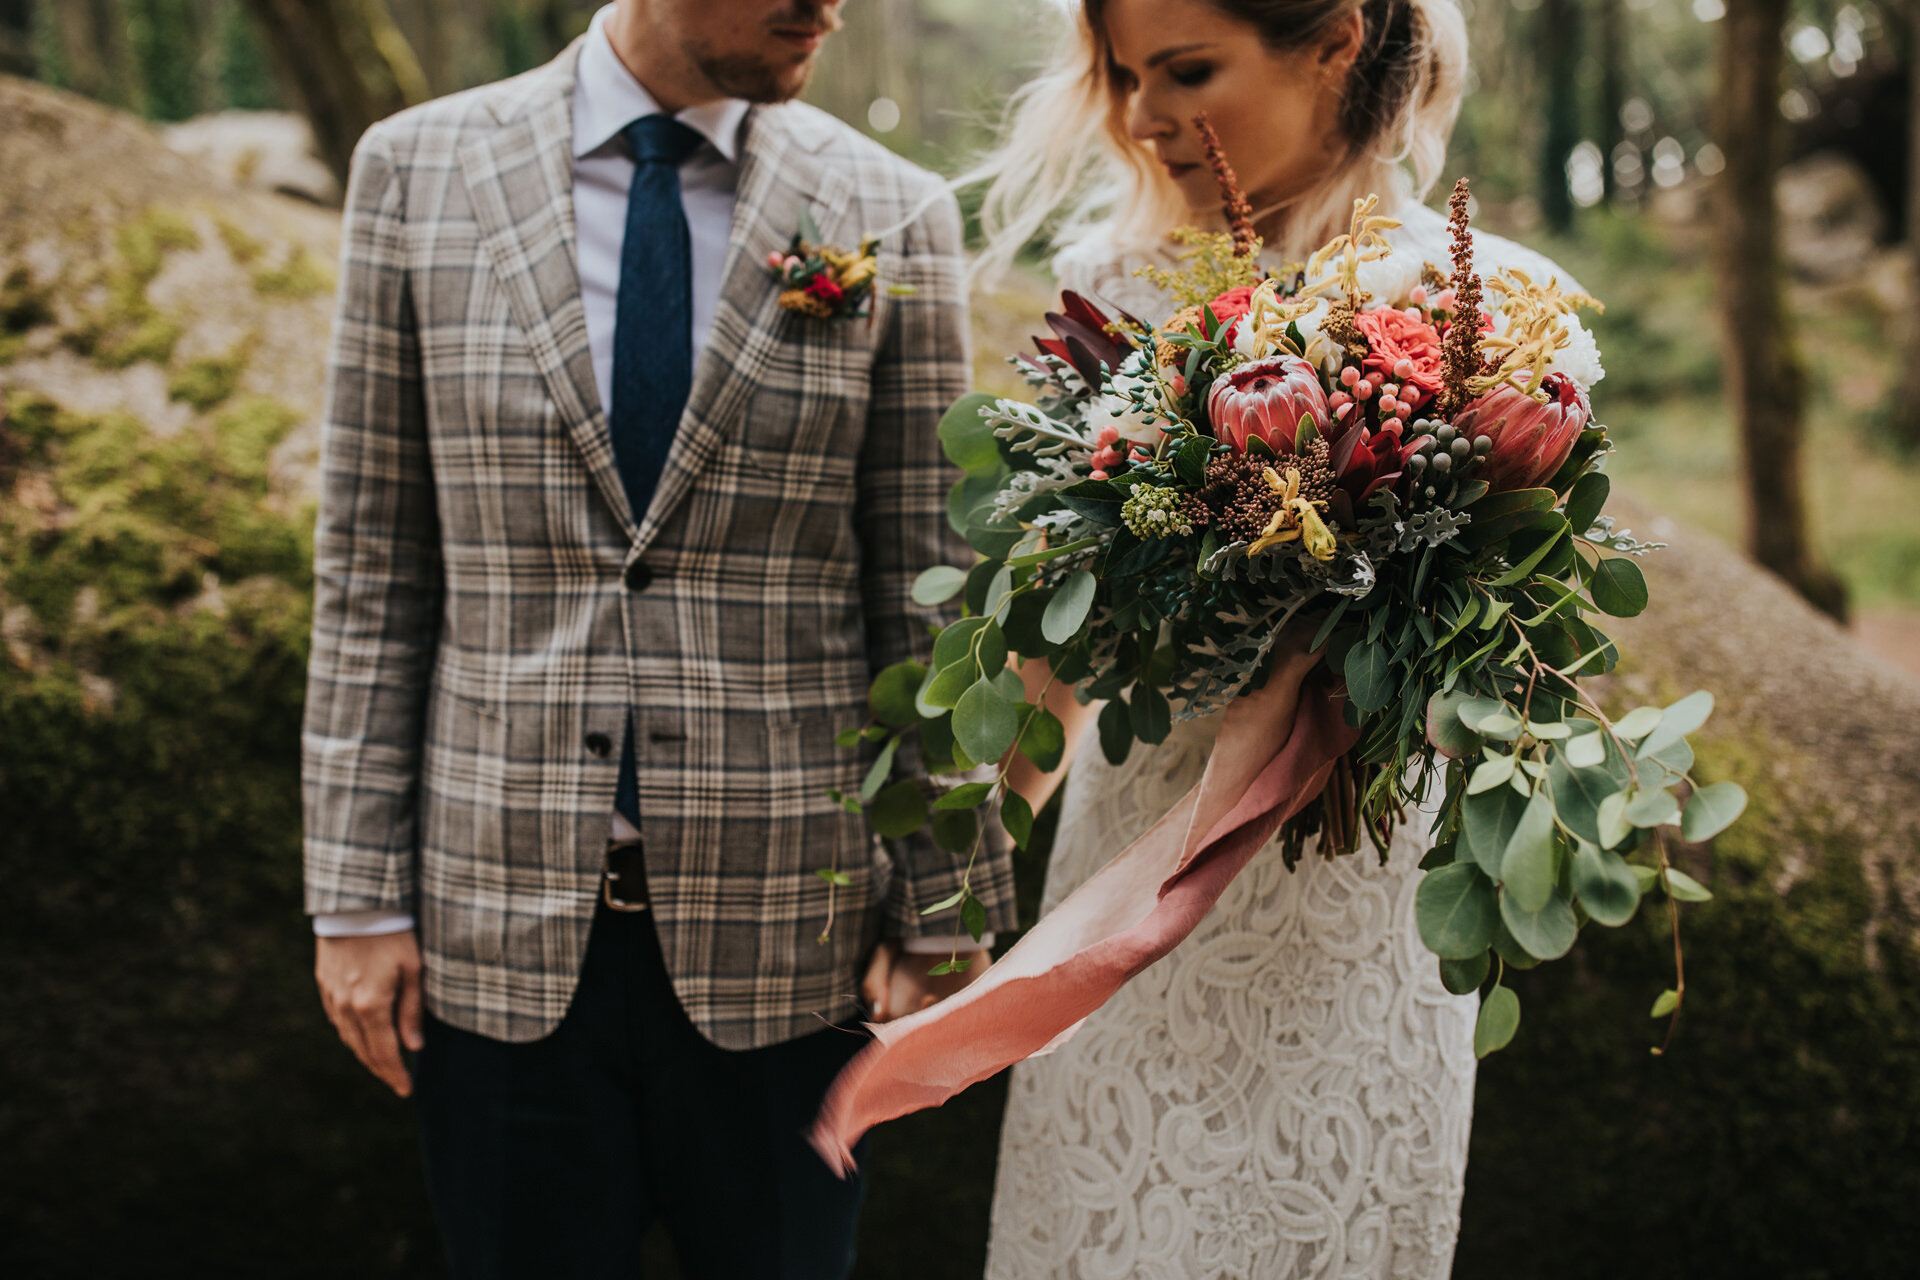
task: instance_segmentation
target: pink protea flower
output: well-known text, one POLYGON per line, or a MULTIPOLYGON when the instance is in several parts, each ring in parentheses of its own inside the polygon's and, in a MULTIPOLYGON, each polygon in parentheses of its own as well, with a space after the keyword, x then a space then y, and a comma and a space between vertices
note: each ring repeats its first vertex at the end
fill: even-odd
POLYGON ((1310 414, 1323 429, 1329 422, 1328 401, 1313 365, 1297 357, 1281 354, 1250 362, 1213 384, 1208 396, 1208 412, 1217 438, 1244 454, 1250 438, 1258 436, 1278 454, 1292 453, 1301 416, 1310 414))
POLYGON ((1545 377, 1541 388, 1549 394, 1545 403, 1510 386, 1499 386, 1466 406, 1454 423, 1461 436, 1471 440, 1484 435, 1494 441, 1483 466, 1474 474, 1496 491, 1537 487, 1546 483, 1559 470, 1592 415, 1586 393, 1566 375, 1553 372, 1545 377))

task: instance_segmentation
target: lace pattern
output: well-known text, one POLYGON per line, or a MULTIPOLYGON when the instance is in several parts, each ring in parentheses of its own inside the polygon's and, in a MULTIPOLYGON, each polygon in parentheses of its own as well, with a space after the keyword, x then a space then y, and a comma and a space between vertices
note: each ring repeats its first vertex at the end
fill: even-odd
MULTIPOLYGON (((1055 1053, 1014 1068, 994 1210, 988 1280, 1232 1277, 1353 1277, 1439 1280, 1449 1273, 1464 1177, 1475 1065, 1470 1047, 1475 1001, 1447 994, 1414 929, 1413 897, 1429 812, 1396 836, 1385 868, 1370 852, 1329 862, 1310 857, 1290 874, 1271 845, 1234 881, 1213 912, 1177 951, 1139 976, 1055 1053)), ((1166 743, 1109 767, 1094 741, 1085 741, 1060 827, 1043 907, 1050 908, 1169 808, 1202 774, 1217 717, 1180 724, 1166 743)))

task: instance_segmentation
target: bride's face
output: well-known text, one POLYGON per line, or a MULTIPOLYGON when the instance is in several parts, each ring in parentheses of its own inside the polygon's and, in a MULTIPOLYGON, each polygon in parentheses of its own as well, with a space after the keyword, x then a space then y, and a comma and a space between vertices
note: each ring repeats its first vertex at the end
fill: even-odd
POLYGON ((1359 45, 1362 24, 1357 12, 1332 35, 1315 46, 1278 52, 1265 45, 1256 26, 1227 14, 1208 0, 1106 0, 1102 15, 1111 52, 1113 85, 1125 102, 1127 131, 1164 166, 1193 209, 1217 209, 1220 196, 1191 119, 1204 110, 1254 209, 1262 210, 1294 200, 1312 188, 1344 151, 1337 134, 1339 91, 1359 45))

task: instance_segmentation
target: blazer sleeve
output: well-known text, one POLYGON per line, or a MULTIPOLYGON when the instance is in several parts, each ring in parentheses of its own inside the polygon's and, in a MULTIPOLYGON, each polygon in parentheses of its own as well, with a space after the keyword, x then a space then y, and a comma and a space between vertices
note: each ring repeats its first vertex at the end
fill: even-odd
POLYGON ((310 914, 414 909, 418 802, 428 686, 435 661, 443 587, 439 529, 429 458, 419 336, 407 272, 403 175, 385 133, 378 126, 363 139, 353 156, 345 214, 338 304, 329 358, 321 443, 321 481, 315 551, 315 607, 303 732, 305 906, 310 914))
MULTIPOLYGON (((943 191, 902 234, 900 277, 881 285, 909 285, 914 292, 888 298, 886 329, 873 371, 867 431, 859 466, 856 522, 861 548, 861 582, 869 658, 874 673, 899 661, 930 661, 933 629, 954 619, 950 610, 918 606, 911 598, 911 584, 922 571, 939 563, 967 567, 978 558, 946 518, 946 493, 957 475, 944 458, 936 428, 946 408, 969 389, 971 373, 961 218, 952 195, 943 191)), ((885 936, 902 939, 955 929, 953 912, 923 918, 922 909, 955 893, 965 875, 969 857, 941 850, 925 830, 889 844, 895 866, 882 925, 885 936)), ((992 822, 970 877, 974 893, 988 909, 988 929, 1005 931, 1015 926, 1011 851, 992 822)), ((918 753, 902 751, 895 777, 913 777, 918 753)))

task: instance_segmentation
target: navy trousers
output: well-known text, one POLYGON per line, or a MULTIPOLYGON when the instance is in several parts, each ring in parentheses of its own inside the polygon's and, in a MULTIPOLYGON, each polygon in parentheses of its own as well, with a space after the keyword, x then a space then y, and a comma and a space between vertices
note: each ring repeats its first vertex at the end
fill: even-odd
POLYGON ((720 1049, 698 1034, 673 995, 649 913, 619 914, 602 905, 593 924, 578 992, 561 1026, 540 1042, 509 1045, 428 1019, 414 1074, 429 1191, 456 1280, 638 1278, 642 1238, 656 1220, 665 1224, 688 1280, 843 1280, 852 1264, 862 1182, 835 1178, 802 1137, 829 1082, 865 1037, 832 1027, 786 1043, 741 1053, 720 1049))

